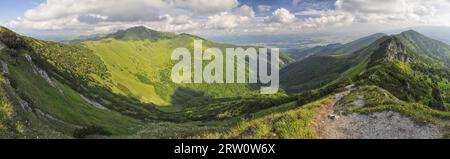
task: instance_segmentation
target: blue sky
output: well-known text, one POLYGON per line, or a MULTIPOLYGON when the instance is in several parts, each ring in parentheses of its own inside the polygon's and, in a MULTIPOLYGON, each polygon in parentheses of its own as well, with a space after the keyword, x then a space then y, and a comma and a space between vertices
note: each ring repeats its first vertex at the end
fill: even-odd
POLYGON ((416 26, 450 26, 450 0, 435 0, 431 1, 417 0, 382 0, 372 1, 350 0, 0 0, 0 24, 12 29, 20 33, 31 35, 83 35, 101 33, 107 33, 138 25, 143 25, 156 30, 174 32, 182 32, 200 35, 221 35, 253 34, 310 32, 349 31, 361 30, 366 31, 375 31, 416 26))
POLYGON ((273 7, 274 8, 280 8, 282 7, 288 9, 292 11, 301 11, 307 9, 330 9, 334 8, 334 4, 337 0, 301 0, 297 1, 289 0, 240 0, 241 4, 247 4, 256 7, 259 5, 269 5, 273 7))
POLYGON ((0 10, 2 11, 0 14, 0 24, 4 23, 12 19, 14 19, 23 15, 23 13, 27 10, 35 7, 39 4, 43 2, 43 0, 1 0, 0 3, 0 10))

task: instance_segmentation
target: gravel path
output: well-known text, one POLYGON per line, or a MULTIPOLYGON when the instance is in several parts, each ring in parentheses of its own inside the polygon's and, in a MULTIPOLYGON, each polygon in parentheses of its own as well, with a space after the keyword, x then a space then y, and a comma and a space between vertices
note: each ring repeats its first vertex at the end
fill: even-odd
POLYGON ((321 138, 342 139, 342 138, 347 139, 430 139, 441 138, 443 135, 440 129, 436 126, 430 124, 424 125, 420 125, 411 120, 410 118, 402 116, 402 115, 396 112, 389 111, 379 112, 373 113, 369 115, 355 114, 340 117, 338 120, 332 120, 328 119, 327 126, 325 126, 327 132, 325 136, 321 138))
MULTIPOLYGON (((442 138, 443 134, 442 130, 436 126, 431 124, 423 125, 417 123, 399 113, 391 111, 378 112, 367 115, 363 114, 358 114, 342 115, 334 104, 352 92, 354 88, 349 87, 348 91, 336 94, 333 98, 334 101, 331 104, 323 106, 316 117, 313 125, 319 138, 328 139, 429 139, 442 138)), ((364 106, 366 102, 363 96, 358 96, 357 100, 352 103, 360 107, 364 106)))

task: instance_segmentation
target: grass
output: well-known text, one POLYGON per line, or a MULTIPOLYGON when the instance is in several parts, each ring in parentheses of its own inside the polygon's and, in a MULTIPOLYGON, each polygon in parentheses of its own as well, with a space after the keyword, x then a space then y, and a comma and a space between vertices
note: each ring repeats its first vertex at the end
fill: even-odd
POLYGON ((139 131, 134 134, 130 136, 122 136, 124 137, 119 136, 118 138, 128 138, 135 139, 133 138, 156 139, 181 139, 192 138, 200 134, 208 133, 225 131, 230 123, 224 121, 219 122, 190 122, 182 123, 162 122, 146 123, 139 131))
POLYGON ((62 128, 61 132, 70 133, 76 128, 75 125, 82 126, 88 126, 93 125, 101 127, 115 135, 126 134, 130 134, 134 132, 133 128, 140 124, 138 120, 130 118, 113 111, 101 110, 94 107, 82 99, 79 93, 76 92, 69 87, 53 79, 53 80, 63 92, 62 94, 56 89, 52 87, 42 78, 34 74, 31 68, 26 61, 22 58, 17 65, 10 65, 11 77, 15 84, 17 93, 31 104, 34 109, 38 109, 66 123, 58 126, 62 128))
MULTIPOLYGON (((245 84, 216 84, 212 85, 200 84, 174 84, 171 80, 170 74, 172 66, 176 61, 171 61, 171 54, 174 49, 181 47, 185 47, 192 50, 193 46, 194 37, 181 35, 174 38, 157 40, 153 41, 145 40, 136 41, 136 40, 123 41, 110 38, 97 41, 84 42, 83 45, 90 49, 103 60, 112 76, 110 81, 104 81, 98 80, 109 87, 114 92, 124 96, 131 96, 137 98, 142 102, 151 103, 161 106, 175 106, 175 108, 163 108, 160 110, 171 111, 178 110, 176 105, 184 105, 186 101, 205 96, 212 98, 226 98, 240 96, 249 96, 254 93, 249 86, 245 84), (193 97, 193 92, 201 93, 193 97)), ((204 41, 204 47, 214 47, 223 48, 227 46, 204 41)))
POLYGON ((411 118, 416 122, 425 124, 428 123, 434 124, 439 126, 442 128, 446 128, 450 126, 450 112, 433 109, 428 106, 418 103, 414 103, 402 101, 398 99, 390 93, 383 89, 376 86, 364 86, 353 92, 348 96, 338 103, 338 105, 349 105, 348 109, 346 111, 349 113, 353 113, 370 114, 375 112, 390 111, 394 111, 411 118), (364 107, 351 107, 352 103, 355 99, 361 96, 365 98, 366 104, 364 107))
POLYGON ((12 135, 12 134, 14 130, 19 131, 15 128, 20 127, 16 124, 18 123, 13 123, 13 130, 11 131, 8 125, 11 125, 11 122, 13 122, 14 111, 13 106, 6 93, 5 86, 5 79, 1 74, 0 76, 0 137, 4 136, 3 137, 12 135))
POLYGON ((205 134, 199 138, 244 138, 248 139, 267 138, 296 139, 300 139, 315 138, 315 131, 312 126, 313 121, 315 116, 318 112, 320 107, 325 105, 330 102, 330 98, 326 98, 301 106, 297 106, 295 102, 268 109, 255 114, 254 118, 241 121, 235 126, 224 132, 205 134))

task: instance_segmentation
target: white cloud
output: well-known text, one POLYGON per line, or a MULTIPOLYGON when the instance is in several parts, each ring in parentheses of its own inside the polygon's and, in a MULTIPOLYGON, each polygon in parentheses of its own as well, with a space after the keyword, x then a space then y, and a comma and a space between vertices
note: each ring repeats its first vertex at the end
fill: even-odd
POLYGON ((295 13, 298 17, 302 17, 300 21, 293 24, 287 27, 295 30, 299 30, 309 28, 315 28, 320 29, 324 28, 333 29, 330 27, 339 27, 346 26, 342 29, 362 29, 358 26, 364 25, 368 29, 384 28, 384 29, 422 25, 450 25, 450 21, 446 19, 450 16, 450 0, 435 0, 431 1, 417 0, 375 0, 371 1, 357 0, 337 0, 335 4, 335 9, 325 10, 308 10, 295 13))
POLYGON ((279 8, 273 12, 271 17, 269 17, 267 21, 273 23, 280 23, 284 24, 287 23, 291 23, 295 21, 296 20, 296 16, 295 15, 290 13, 289 10, 288 10, 284 8, 279 8))
MULTIPOLYGON (((47 0, 36 7, 26 11, 23 16, 9 22, 5 25, 20 30, 44 31, 55 30, 63 30, 80 31, 87 30, 92 31, 92 29, 102 26, 103 28, 117 28, 115 27, 103 27, 107 25, 120 26, 126 26, 140 24, 169 25, 167 26, 153 26, 156 28, 168 28, 172 29, 183 28, 187 28, 197 23, 192 20, 200 16, 209 15, 230 11, 239 5, 238 0, 113 0, 47 0)), ((241 6, 241 14, 254 14, 253 10, 241 6)), ((107 29, 98 29, 106 31, 107 29)))
POLYGON ((175 7, 188 9, 197 13, 215 13, 227 11, 232 9, 238 6, 239 4, 238 0, 172 0, 172 3, 175 7))
POLYGON ((255 13, 252 8, 246 5, 242 6, 231 13, 225 12, 222 13, 217 15, 213 15, 208 17, 208 21, 206 25, 207 28, 216 29, 225 29, 227 30, 232 29, 238 26, 243 23, 250 21, 251 19, 255 17, 255 13))
MULTIPOLYGON (((264 14, 256 14, 251 6, 239 4, 239 0, 48 0, 25 12, 23 16, 5 23, 7 26, 21 32, 33 31, 40 32, 84 34, 112 32, 116 30, 138 25, 145 25, 157 30, 179 32, 185 32, 204 35, 211 33, 218 34, 264 32, 294 32, 309 29, 337 29, 342 28, 355 29, 362 25, 377 28, 385 28, 406 27, 420 25, 450 25, 450 0, 375 0, 371 1, 359 0, 337 0, 333 8, 321 10, 308 9, 294 14, 286 8, 276 8, 266 5, 254 6, 257 11, 264 14)), ((292 0, 292 5, 301 5, 302 0, 292 0)))
POLYGON ((249 7, 251 6, 244 5, 242 6, 235 11, 235 14, 246 17, 255 17, 255 13, 253 9, 254 8, 249 7))
POLYGON ((409 25, 432 24, 438 25, 438 23, 443 24, 449 25, 450 22, 446 21, 440 21, 444 18, 450 16, 450 0, 380 0, 372 1, 350 0, 337 0, 336 5, 336 9, 342 12, 346 12, 355 16, 357 22, 362 23, 378 23, 398 25, 409 25))
POLYGON ((107 0, 47 0, 47 2, 41 3, 38 7, 29 10, 24 13, 24 18, 33 21, 40 21, 57 19, 64 18, 71 16, 84 16, 92 14, 97 15, 108 17, 108 21, 131 21, 145 19, 151 19, 156 17, 156 11, 162 9, 170 8, 170 4, 162 0, 113 0, 115 1, 107 0))
POLYGON ((174 15, 176 16, 174 17, 168 14, 166 14, 161 16, 160 15, 159 19, 164 20, 168 23, 171 24, 178 25, 187 24, 192 22, 192 17, 189 15, 182 14, 178 15, 174 15))
POLYGON ((341 26, 347 26, 353 23, 354 21, 354 17, 351 15, 343 13, 332 13, 334 14, 329 14, 321 15, 320 17, 316 18, 309 18, 305 19, 303 25, 304 27, 315 28, 320 28, 332 26, 332 27, 341 26))

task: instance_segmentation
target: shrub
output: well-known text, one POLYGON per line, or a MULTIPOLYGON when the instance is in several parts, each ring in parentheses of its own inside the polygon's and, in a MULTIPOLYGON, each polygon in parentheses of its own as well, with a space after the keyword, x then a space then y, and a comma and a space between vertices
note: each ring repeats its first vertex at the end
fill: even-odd
POLYGON ((79 128, 74 131, 73 136, 76 138, 82 139, 85 138, 90 135, 99 135, 108 136, 113 135, 110 132, 100 127, 96 126, 89 126, 87 127, 79 128))

